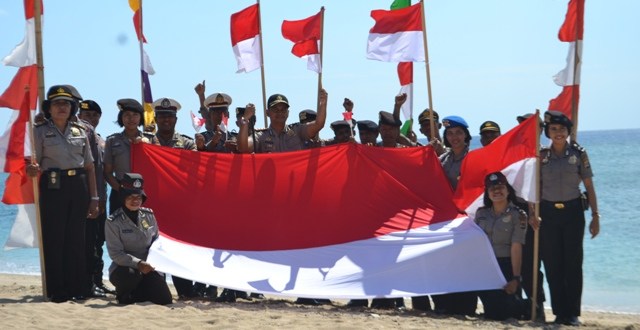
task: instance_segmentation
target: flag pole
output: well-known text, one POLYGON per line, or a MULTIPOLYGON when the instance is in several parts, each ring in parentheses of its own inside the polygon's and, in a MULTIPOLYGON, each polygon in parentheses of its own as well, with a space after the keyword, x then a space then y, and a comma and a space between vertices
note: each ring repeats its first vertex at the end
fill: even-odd
POLYGON ((575 45, 574 50, 573 87, 574 89, 571 96, 571 119, 573 123, 574 127, 571 133, 571 141, 577 141, 578 121, 578 95, 579 85, 576 84, 577 80, 578 71, 581 66, 580 50, 582 47, 582 42, 579 38, 580 25, 584 23, 584 6, 581 6, 579 1, 576 7, 577 7, 577 16, 575 30, 575 45))
MULTIPOLYGON (((36 45, 37 71, 38 86, 37 87, 38 98, 37 107, 42 114, 41 106, 45 96, 44 87, 44 70, 43 59, 42 36, 42 30, 41 17, 42 9, 40 0, 34 1, 34 16, 36 45)), ((39 193, 38 180, 31 178, 34 195, 34 202, 36 217, 36 222, 37 234, 39 245, 39 253, 42 288, 44 300, 47 301, 47 293, 46 278, 45 261, 42 234, 42 229, 39 202, 39 193)), ((34 127, 33 118, 29 114, 29 137, 31 148, 31 164, 36 164, 36 153, 34 141, 34 127)), ((25 88, 30 91, 30 85, 25 88)))
MULTIPOLYGON (((531 320, 534 321, 537 316, 537 296, 538 290, 543 288, 538 288, 538 276, 539 268, 538 270, 539 252, 539 228, 534 231, 533 254, 533 261, 532 288, 531 297, 529 297, 531 302, 531 320)), ((535 194, 536 198, 534 210, 534 216, 537 222, 540 213, 539 209, 540 191, 541 190, 540 183, 540 129, 540 110, 536 109, 535 117, 537 121, 536 126, 536 166, 535 164, 536 172, 536 181, 535 194)))
MULTIPOLYGON (((143 21, 143 1, 139 0, 140 5, 139 9, 138 21, 140 29, 140 34, 138 39, 139 41, 140 66, 140 76, 141 102, 144 110, 145 99, 144 86, 145 82, 144 81, 142 72, 144 69, 144 44, 143 21)), ((141 118, 144 124, 143 131, 148 123, 145 122, 145 116, 143 110, 143 118, 141 118)))
POLYGON ((421 8, 422 25, 423 33, 423 39, 425 55, 425 60, 426 74, 428 94, 428 106, 430 110, 430 124, 431 140, 435 139, 435 135, 436 125, 434 122, 434 117, 433 112, 434 110, 432 100, 432 95, 430 73, 430 68, 428 52, 427 37, 426 21, 425 14, 424 1, 420 0, 421 8))
POLYGON ((261 22, 261 18, 260 1, 256 0, 258 7, 258 17, 259 33, 260 39, 259 37, 260 47, 260 61, 261 61, 260 65, 261 75, 262 95, 264 122, 264 127, 267 128, 268 126, 267 108, 266 95, 266 87, 265 78, 264 61, 263 40, 263 36, 261 22))
POLYGON ((326 7, 322 6, 320 11, 321 11, 320 37, 319 40, 320 45, 319 52, 320 72, 318 72, 318 77, 317 100, 317 104, 316 111, 318 111, 320 107, 320 91, 322 88, 322 82, 323 60, 323 40, 324 18, 324 14, 325 8, 326 7))

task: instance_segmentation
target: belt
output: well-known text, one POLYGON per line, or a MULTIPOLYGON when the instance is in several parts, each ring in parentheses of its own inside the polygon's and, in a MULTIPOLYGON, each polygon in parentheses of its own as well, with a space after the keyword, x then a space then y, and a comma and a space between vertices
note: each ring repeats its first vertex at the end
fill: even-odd
POLYGON ((59 169, 51 170, 46 170, 45 173, 48 172, 58 172, 62 176, 72 177, 77 175, 86 174, 86 172, 85 168, 72 168, 74 169, 57 170, 59 169))
POLYGON ((550 201, 542 200, 541 203, 546 205, 551 206, 556 209, 561 210, 575 203, 580 202, 580 198, 577 198, 572 200, 566 201, 550 201))

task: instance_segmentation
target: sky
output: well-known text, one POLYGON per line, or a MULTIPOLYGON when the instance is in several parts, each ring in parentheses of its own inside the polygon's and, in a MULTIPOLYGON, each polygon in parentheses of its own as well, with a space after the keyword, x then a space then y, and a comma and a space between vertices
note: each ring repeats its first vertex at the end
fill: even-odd
MULTIPOLYGON (((477 135, 482 121, 495 120, 504 132, 516 125, 516 116, 539 109, 543 112, 562 89, 552 81, 552 76, 565 67, 569 44, 558 41, 557 34, 566 12, 568 0, 509 1, 505 0, 425 0, 425 6, 433 108, 442 116, 457 115, 467 119, 472 135, 477 135)), ((299 110, 315 109, 318 75, 306 69, 306 61, 291 54, 292 43, 281 36, 281 21, 307 18, 325 6, 322 84, 329 94, 327 123, 321 133, 322 138, 333 137, 328 124, 342 118, 342 102, 346 96, 354 102, 354 119, 377 121, 379 110, 392 111, 395 96, 400 88, 395 64, 365 59, 368 33, 374 22, 370 17, 370 10, 390 8, 391 0, 346 1, 328 0, 263 0, 261 6, 266 97, 277 92, 287 95, 290 105, 289 122, 297 121, 299 110)), ((206 94, 223 91, 233 98, 231 110, 250 102, 258 105, 258 126, 263 128, 261 70, 236 74, 237 67, 231 46, 229 28, 230 15, 256 2, 248 0, 224 1, 197 0, 165 1, 143 1, 145 33, 148 43, 144 46, 157 73, 149 78, 154 98, 171 97, 182 104, 176 130, 191 137, 195 133, 188 113, 199 109, 198 99, 193 87, 206 79, 206 94)), ((115 123, 117 115, 116 101, 121 98, 140 98, 140 53, 127 0, 105 1, 44 0, 43 46, 46 88, 53 84, 73 84, 85 99, 97 100, 104 112, 98 131, 104 136, 122 130, 115 123)), ((640 109, 640 69, 638 36, 640 31, 640 0, 586 0, 579 130, 640 128, 634 116, 640 109)), ((23 0, 1 0, 0 5, 0 57, 6 56, 24 38, 23 0)), ((429 105, 425 63, 414 63, 414 118, 429 105)), ((5 90, 18 69, 0 65, 0 90, 5 90)), ((0 109, 0 123, 8 121, 10 109, 0 109)))

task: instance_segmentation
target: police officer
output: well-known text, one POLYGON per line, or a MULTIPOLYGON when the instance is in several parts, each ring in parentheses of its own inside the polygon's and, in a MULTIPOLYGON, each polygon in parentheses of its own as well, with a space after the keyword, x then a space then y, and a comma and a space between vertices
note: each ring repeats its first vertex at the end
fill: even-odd
POLYGON ((256 132, 256 141, 250 141, 248 137, 248 130, 249 118, 255 114, 255 106, 252 104, 248 104, 244 116, 240 118, 240 128, 238 136, 238 150, 242 153, 246 153, 253 152, 255 143, 255 151, 259 153, 293 151, 304 149, 304 142, 315 137, 324 126, 326 118, 326 110, 328 94, 323 88, 320 92, 320 102, 316 120, 311 122, 294 126, 292 127, 285 124, 289 113, 289 106, 288 99, 283 94, 275 94, 270 96, 268 100, 268 105, 267 114, 270 120, 270 124, 268 129, 262 131, 256 132))
POLYGON ((229 118, 229 107, 232 103, 232 99, 229 95, 222 93, 215 93, 208 96, 203 102, 203 106, 201 109, 201 114, 206 109, 206 118, 208 118, 211 127, 201 134, 197 133, 195 136, 196 145, 198 151, 221 152, 233 152, 226 145, 229 135, 222 129, 223 118, 229 118))
MULTIPOLYGON (((469 150, 469 144, 471 137, 468 129, 468 125, 464 119, 458 116, 447 116, 441 121, 444 128, 444 143, 448 150, 439 157, 442 166, 446 176, 454 191, 455 190, 460 176, 460 170, 462 162, 469 150)), ((477 305, 477 295, 473 292, 462 292, 439 295, 432 295, 436 312, 447 314, 474 315, 477 305)))
POLYGON ((485 318, 496 320, 504 320, 511 317, 520 319, 525 310, 521 295, 520 285, 521 281, 522 247, 525 243, 525 234, 527 226, 527 213, 515 205, 516 199, 515 191, 501 172, 494 172, 487 175, 485 179, 484 206, 477 210, 475 221, 488 237, 503 275, 508 282, 502 289, 480 291, 478 294, 483 304, 485 318))
POLYGON ((419 114, 418 120, 420 127, 420 132, 426 137, 429 144, 433 146, 435 151, 438 156, 442 155, 446 150, 444 146, 441 141, 442 141, 439 131, 441 129, 442 125, 439 120, 439 114, 435 111, 431 111, 430 109, 426 109, 419 114), (431 133, 431 116, 433 116, 434 126, 435 130, 433 139, 431 133))
POLYGON ((496 122, 492 121, 486 121, 481 124, 479 132, 481 139, 480 141, 483 147, 489 145, 490 143, 501 135, 500 127, 496 122))
POLYGON ((157 131, 156 136, 161 146, 166 146, 174 148, 189 150, 196 150, 196 146, 194 140, 188 136, 179 133, 174 130, 177 122, 177 111, 181 110, 181 105, 176 100, 168 98, 159 98, 152 105, 155 115, 155 119, 157 126, 157 131))
POLYGON ((96 188, 95 171, 85 126, 81 123, 71 121, 77 111, 78 106, 69 88, 61 85, 54 85, 47 91, 47 98, 42 105, 45 121, 37 125, 34 130, 35 153, 36 161, 27 167, 28 174, 32 177, 37 177, 42 170, 39 186, 40 197, 39 202, 42 221, 43 250, 45 263, 47 297, 54 302, 63 302, 73 298, 80 300, 84 298, 87 280, 85 246, 85 223, 88 217, 94 220, 98 215, 98 203, 99 199, 96 188))
MULTIPOLYGON (((291 124, 290 126, 297 126, 297 125, 310 123, 316 120, 317 116, 317 112, 311 109, 306 109, 299 112, 299 122, 291 124)), ((319 134, 316 135, 316 136, 308 140, 304 141, 304 149, 312 148, 321 147, 325 145, 324 141, 320 139, 319 134)))
POLYGON ((361 144, 373 146, 377 145, 377 139, 379 135, 379 126, 374 122, 370 120, 364 120, 360 121, 357 121, 358 134, 359 138, 361 144))
POLYGON ((143 189, 143 179, 141 175, 136 173, 125 173, 120 181, 119 196, 122 200, 122 206, 113 212, 106 221, 105 233, 108 253, 113 262, 109 269, 109 278, 116 288, 116 297, 119 304, 130 304, 138 302, 150 301, 156 304, 166 305, 172 303, 172 298, 164 276, 157 272, 152 265, 146 261, 151 244, 159 235, 158 225, 152 210, 141 206, 147 198, 143 189))
MULTIPOLYGON (((105 144, 105 140, 95 131, 95 142, 89 141, 95 144, 95 152, 92 151, 96 175, 96 183, 99 199, 99 216, 94 220, 90 220, 86 222, 86 234, 85 241, 87 257, 87 269, 90 281, 88 284, 89 296, 101 297, 106 293, 115 294, 115 291, 107 287, 103 282, 103 273, 104 263, 103 258, 104 232, 104 228, 106 217, 106 200, 107 194, 106 183, 103 173, 103 159, 105 144)), ((95 130, 99 124, 102 112, 98 103, 92 100, 84 100, 79 103, 78 119, 88 122, 95 130)))
POLYGON ((379 121, 378 123, 380 135, 382 141, 377 144, 377 146, 394 148, 403 147, 405 146, 400 144, 398 142, 401 135, 400 132, 400 128, 402 125, 399 115, 401 107, 407 99, 407 95, 403 93, 395 97, 393 114, 386 111, 379 111, 379 121))
POLYGON ((352 133, 352 128, 349 122, 343 120, 333 121, 330 126, 334 133, 334 137, 331 139, 325 142, 325 145, 332 145, 336 144, 349 142, 351 141, 355 142, 352 133))
POLYGON ((440 156, 440 161, 447 177, 454 191, 456 189, 460 173, 461 164, 469 149, 469 144, 472 139, 468 129, 468 125, 464 119, 458 116, 449 116, 444 118, 442 123, 445 128, 444 133, 444 141, 445 145, 448 149, 445 153, 440 156))
POLYGON ((118 126, 125 128, 122 132, 113 134, 107 137, 105 145, 104 162, 104 175, 107 182, 111 187, 111 193, 109 197, 109 213, 111 214, 121 206, 121 199, 118 195, 118 191, 120 187, 119 179, 121 181, 123 174, 131 171, 130 150, 131 143, 138 143, 142 142, 147 143, 160 144, 154 134, 143 133, 139 128, 144 125, 144 112, 143 107, 137 100, 125 98, 117 101, 119 111, 117 119, 118 126))
POLYGON ((592 239, 599 234, 599 215, 592 170, 586 151, 575 143, 568 143, 567 140, 573 127, 571 120, 559 111, 546 111, 544 133, 551 141, 551 146, 542 148, 540 153, 541 165, 541 193, 540 212, 542 220, 540 227, 540 240, 542 256, 551 298, 552 311, 556 316, 555 323, 576 326, 580 324, 582 284, 583 240, 585 225, 585 205, 583 205, 579 185, 583 183, 588 195, 588 204, 591 209, 592 217, 589 227, 592 239))

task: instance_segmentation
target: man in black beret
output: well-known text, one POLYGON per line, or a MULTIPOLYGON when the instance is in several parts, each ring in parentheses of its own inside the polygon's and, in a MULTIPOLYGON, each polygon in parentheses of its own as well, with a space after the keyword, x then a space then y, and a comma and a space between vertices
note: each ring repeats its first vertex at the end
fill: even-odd
POLYGON ((374 122, 370 120, 363 120, 357 122, 357 126, 359 135, 360 143, 366 145, 375 146, 377 143, 377 139, 379 135, 379 126, 374 122))

